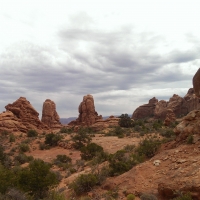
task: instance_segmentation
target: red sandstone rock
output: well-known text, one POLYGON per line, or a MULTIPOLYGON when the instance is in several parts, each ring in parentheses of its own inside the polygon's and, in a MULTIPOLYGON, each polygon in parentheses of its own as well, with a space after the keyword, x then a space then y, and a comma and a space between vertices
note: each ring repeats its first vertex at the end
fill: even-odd
POLYGON ((54 128, 53 129, 57 128, 61 128, 62 126, 60 122, 60 118, 56 111, 56 106, 54 102, 49 99, 46 99, 44 103, 43 104, 42 117, 41 121, 45 124, 50 128, 54 128))
POLYGON ((97 112, 95 110, 94 101, 93 96, 88 94, 89 95, 84 96, 83 99, 83 100, 80 104, 78 109, 79 111, 79 116, 76 120, 69 123, 69 125, 74 125, 72 126, 78 125, 89 126, 95 123, 97 120, 102 119, 102 118, 101 114, 100 117, 97 112))
POLYGON ((176 117, 172 109, 168 109, 167 112, 166 117, 164 121, 164 125, 167 126, 168 126, 172 123, 175 122, 176 118, 176 117))
POLYGON ((200 67, 194 76, 193 79, 193 86, 195 94, 197 97, 200 97, 200 67))
MULTIPOLYGON (((48 127, 39 120, 39 114, 33 107, 30 103, 30 102, 25 99, 27 98, 21 97, 13 103, 6 106, 5 105, 6 111, 6 115, 9 116, 11 121, 8 123, 14 123, 16 124, 16 128, 17 130, 22 132, 26 132, 31 129, 34 129, 39 132, 43 131, 48 129, 48 127)), ((8 119, 7 117, 7 119, 4 118, 4 114, 1 114, 4 122, 0 125, 5 128, 9 126, 7 122, 8 119), (7 121, 6 123, 5 120, 7 121)))
POLYGON ((156 104, 159 101, 154 97, 151 99, 150 99, 148 104, 144 104, 144 105, 138 107, 134 112, 132 116, 133 119, 140 119, 144 118, 151 117, 154 115, 154 112, 156 104))

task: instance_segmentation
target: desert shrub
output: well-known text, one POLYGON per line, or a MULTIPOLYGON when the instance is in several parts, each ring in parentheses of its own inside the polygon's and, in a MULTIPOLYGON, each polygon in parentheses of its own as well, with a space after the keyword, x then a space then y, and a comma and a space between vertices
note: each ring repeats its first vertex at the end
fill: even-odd
POLYGON ((142 200, 157 200, 157 197, 154 195, 145 193, 141 195, 140 198, 142 200))
POLYGON ((9 138, 9 142, 15 142, 15 138, 14 134, 11 134, 9 138))
POLYGON ((72 159, 69 157, 65 155, 57 155, 55 161, 63 163, 71 163, 72 159))
POLYGON ((29 145, 25 143, 21 143, 19 146, 19 151, 22 152, 26 152, 30 150, 29 145))
POLYGON ((106 152, 102 151, 100 152, 96 152, 95 157, 93 157, 93 158, 90 163, 90 164, 94 166, 95 165, 99 164, 107 160, 108 160, 109 156, 110 155, 106 152))
POLYGON ((20 189, 14 188, 9 188, 9 189, 5 195, 3 196, 5 197, 0 197, 0 199, 5 200, 27 200, 29 199, 26 194, 19 190, 20 189))
POLYGON ((186 140, 187 144, 193 144, 194 140, 194 139, 193 135, 189 135, 187 138, 187 142, 186 140))
POLYGON ((160 133, 163 137, 170 138, 173 136, 175 136, 175 134, 173 130, 174 129, 168 128, 167 129, 161 130, 160 133))
POLYGON ((180 194, 179 197, 173 198, 173 200, 193 200, 190 193, 185 193, 187 194, 180 194))
POLYGON ((30 137, 36 137, 38 134, 36 130, 31 130, 33 129, 29 130, 28 129, 27 136, 30 137))
POLYGON ((152 125, 155 130, 157 130, 161 128, 162 128, 163 124, 164 123, 160 120, 157 120, 153 122, 153 125, 152 125))
POLYGON ((39 145, 39 149, 42 150, 48 149, 48 146, 43 143, 40 143, 39 145))
POLYGON ((134 200, 135 199, 135 195, 131 194, 128 194, 127 196, 127 200, 134 200))
POLYGON ((77 195, 79 195, 90 191, 98 182, 97 177, 93 174, 89 173, 91 174, 82 174, 75 179, 70 185, 70 189, 71 187, 77 195))
POLYGON ((152 138, 148 138, 150 139, 145 139, 141 142, 140 143, 140 144, 136 150, 136 152, 137 152, 139 156, 145 155, 148 158, 150 158, 154 156, 159 147, 160 147, 161 143, 159 140, 152 138))
POLYGON ((24 163, 32 161, 34 159, 33 156, 28 156, 22 153, 20 153, 20 154, 14 157, 14 161, 21 164, 25 164, 24 163))
POLYGON ((132 167, 133 166, 129 156, 126 155, 124 150, 120 150, 115 153, 116 154, 111 154, 109 158, 110 175, 112 176, 119 175, 131 169, 132 167))
POLYGON ((1 136, 4 137, 10 134, 9 133, 9 132, 5 130, 3 131, 1 131, 1 136))
POLYGON ((89 145, 83 147, 79 150, 81 150, 81 158, 85 160, 90 160, 95 157, 97 153, 103 152, 103 148, 95 143, 92 143, 88 144, 89 145))
POLYGON ((45 196, 51 187, 56 185, 58 182, 56 175, 56 174, 50 171, 50 165, 39 159, 35 159, 30 163, 28 167, 24 168, 20 173, 18 182, 21 189, 22 189, 26 192, 28 192, 34 196, 36 198, 41 198, 45 196))
POLYGON ((70 128, 63 127, 60 129, 60 133, 72 133, 74 131, 70 128))
POLYGON ((119 190, 117 187, 107 192, 105 196, 106 198, 106 200, 111 200, 118 199, 119 193, 118 195, 118 190, 119 190))
POLYGON ((53 191, 49 191, 47 195, 48 196, 43 199, 44 200, 66 200, 65 195, 64 194, 59 192, 60 191, 51 190, 53 191))
POLYGON ((5 161, 6 157, 6 152, 5 154, 4 149, 2 145, 0 145, 0 163, 3 163, 5 161))
POLYGON ((56 146, 57 144, 63 137, 59 134, 50 133, 50 134, 45 135, 45 144, 49 145, 50 146, 56 146))
POLYGON ((132 127, 133 127, 133 120, 127 115, 129 114, 121 114, 123 115, 119 116, 120 120, 119 121, 119 125, 122 127, 127 127, 125 128, 132 127))
POLYGON ((80 149, 84 146, 90 143, 91 139, 91 137, 88 133, 86 129, 81 128, 75 135, 71 136, 72 140, 74 143, 74 148, 79 149, 80 149))
POLYGON ((0 193, 5 194, 8 189, 12 187, 16 184, 15 177, 12 171, 9 169, 0 164, 0 193))

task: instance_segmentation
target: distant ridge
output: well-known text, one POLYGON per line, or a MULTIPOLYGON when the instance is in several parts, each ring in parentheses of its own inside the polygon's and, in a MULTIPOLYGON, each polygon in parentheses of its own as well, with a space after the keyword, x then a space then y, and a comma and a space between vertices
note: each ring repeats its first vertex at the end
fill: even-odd
MULTIPOLYGON (((60 120, 61 124, 65 125, 71 122, 72 121, 77 119, 77 117, 70 117, 68 118, 60 118, 60 120)), ((103 116, 103 119, 106 119, 110 117, 111 116, 103 116)), ((121 116, 119 115, 113 115, 116 117, 121 116)), ((129 114, 129 118, 130 117, 133 115, 129 114)))

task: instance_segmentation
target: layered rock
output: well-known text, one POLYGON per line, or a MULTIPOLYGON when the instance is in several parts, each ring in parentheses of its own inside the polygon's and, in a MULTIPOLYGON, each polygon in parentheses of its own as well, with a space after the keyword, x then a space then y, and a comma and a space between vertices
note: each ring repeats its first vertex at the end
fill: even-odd
POLYGON ((166 117, 164 121, 164 125, 167 126, 168 126, 172 123, 175 122, 176 118, 176 117, 172 109, 168 109, 167 112, 166 117))
POLYGON ((192 88, 190 88, 187 93, 183 98, 176 94, 175 94, 167 101, 164 100, 156 101, 157 99, 154 98, 150 100, 148 104, 143 105, 137 108, 134 112, 132 118, 137 119, 145 118, 147 117, 154 116, 155 118, 165 120, 168 110, 171 109, 175 115, 176 117, 180 117, 184 116, 190 112, 191 111, 196 109, 200 109, 200 101, 198 97, 194 94, 194 89, 192 88), (150 101, 153 100, 152 103, 150 101))
POLYGON ((200 97, 200 67, 194 76, 193 79, 193 84, 194 92, 197 97, 200 97))
POLYGON ((133 113, 132 118, 135 119, 140 119, 148 117, 153 117, 155 108, 158 101, 154 96, 152 99, 150 99, 148 104, 144 104, 144 105, 138 107, 133 113))
POLYGON ((1 114, 2 118, 3 122, 2 120, 1 127, 4 128, 9 127, 8 123, 15 125, 15 127, 12 127, 15 129, 22 132, 26 132, 30 129, 34 129, 38 131, 38 132, 49 129, 48 128, 48 127, 39 120, 39 114, 33 107, 30 103, 31 102, 27 101, 25 97, 21 97, 13 103, 6 106, 5 105, 6 110, 7 111, 1 114))
POLYGON ((44 103, 43 104, 42 117, 41 121, 45 124, 50 128, 52 129, 61 128, 62 126, 60 122, 60 118, 56 110, 56 104, 52 101, 50 99, 46 99, 44 103))
POLYGON ((193 135, 194 134, 199 135, 200 125, 200 110, 192 110, 188 115, 184 117, 180 123, 175 127, 174 131, 177 136, 176 139, 177 142, 181 142, 186 140, 186 139, 189 135, 193 135))
POLYGON ((97 120, 102 119, 102 118, 101 114, 100 117, 97 112, 96 113, 95 108, 93 96, 88 94, 89 95, 84 96, 83 99, 83 100, 80 104, 78 109, 79 113, 79 117, 74 121, 70 122, 69 125, 82 125, 89 126, 95 123, 97 120))
POLYGON ((92 126, 91 124, 91 128, 95 131, 100 131, 106 128, 111 127, 118 126, 119 124, 119 120, 121 119, 113 116, 110 116, 110 117, 104 120, 100 119, 96 121, 92 126))

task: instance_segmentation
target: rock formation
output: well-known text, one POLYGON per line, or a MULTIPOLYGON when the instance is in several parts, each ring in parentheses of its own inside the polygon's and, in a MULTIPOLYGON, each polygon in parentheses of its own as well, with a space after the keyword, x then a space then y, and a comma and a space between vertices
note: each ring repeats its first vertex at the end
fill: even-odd
POLYGON ((145 118, 147 117, 154 116, 154 118, 165 120, 168 110, 171 109, 175 115, 176 117, 180 117, 184 116, 190 112, 191 111, 196 109, 200 109, 200 102, 199 98, 195 96, 193 88, 190 88, 187 93, 183 98, 176 94, 173 95, 169 100, 170 101, 160 100, 162 101, 157 101, 154 98, 149 101, 149 104, 146 104, 139 107, 134 111, 132 118, 137 119, 145 118), (151 105, 150 101, 154 99, 154 100, 151 105))
POLYGON ((49 128, 39 120, 39 114, 33 107, 30 103, 30 102, 25 99, 27 98, 21 97, 13 103, 6 106, 5 105, 6 111, 1 114, 1 120, 2 118, 1 125, 1 129, 6 129, 6 128, 15 130, 17 131, 26 132, 30 129, 34 129, 38 131, 39 132, 43 130, 47 130, 49 128))
POLYGON ((175 122, 176 118, 176 117, 172 109, 168 109, 167 112, 166 117, 164 121, 164 125, 167 126, 168 126, 172 123, 175 122))
POLYGON ((156 104, 159 101, 154 97, 151 99, 150 99, 148 104, 144 104, 144 105, 138 107, 133 113, 132 118, 135 119, 140 119, 148 117, 153 117, 156 104))
POLYGON ((45 124, 50 128, 54 128, 53 129, 57 128, 61 128, 62 126, 60 122, 60 118, 56 111, 56 106, 54 102, 49 99, 46 99, 44 103, 43 104, 42 117, 41 121, 45 124))
POLYGON ((70 122, 69 125, 82 125, 89 126, 95 123, 97 120, 102 119, 102 118, 101 114, 100 117, 97 112, 95 110, 94 101, 93 96, 88 94, 89 95, 87 95, 83 97, 83 101, 80 104, 78 109, 79 113, 79 117, 74 121, 70 122))
POLYGON ((200 97, 200 67, 194 76, 193 79, 193 84, 194 92, 197 97, 200 97))

